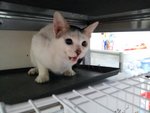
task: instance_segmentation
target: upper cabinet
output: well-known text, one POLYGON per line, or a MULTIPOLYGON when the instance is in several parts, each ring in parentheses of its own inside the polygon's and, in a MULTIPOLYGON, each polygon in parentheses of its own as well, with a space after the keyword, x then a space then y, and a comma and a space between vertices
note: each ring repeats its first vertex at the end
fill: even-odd
MULTIPOLYGON (((94 21, 98 21, 100 22, 99 26, 96 31, 117 31, 146 30, 150 30, 150 0, 1 0, 0 5, 0 18, 3 18, 8 19, 8 17, 14 17, 10 19, 16 21, 16 18, 20 19, 20 24, 22 27, 22 25, 27 27, 25 27, 21 29, 26 29, 30 28, 32 30, 36 30, 41 26, 45 25, 48 22, 52 20, 52 15, 55 10, 57 10, 61 11, 66 18, 73 24, 79 25, 83 27, 90 23, 94 21), (31 27, 31 26, 26 26, 32 19, 33 23, 36 27, 36 23, 38 27, 32 28, 31 27), (25 25, 22 24, 21 18, 28 21, 25 22, 25 25), (37 24, 37 20, 41 23, 37 24)), ((1 19, 0 22, 2 27, 0 29, 3 28, 7 29, 11 27, 7 25, 4 25, 8 20, 1 19)), ((16 23, 18 26, 17 29, 21 27, 17 23, 18 22, 13 22, 8 25, 12 25, 12 23, 16 23)))

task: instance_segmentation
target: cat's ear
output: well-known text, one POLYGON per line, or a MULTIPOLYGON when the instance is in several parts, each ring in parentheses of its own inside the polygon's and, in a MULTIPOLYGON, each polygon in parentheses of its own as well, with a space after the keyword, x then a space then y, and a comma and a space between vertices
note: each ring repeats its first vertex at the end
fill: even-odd
POLYGON ((56 36, 56 38, 58 38, 65 32, 69 29, 69 25, 62 15, 58 12, 55 12, 54 15, 53 20, 53 24, 54 32, 56 36))
POLYGON ((91 33, 94 31, 97 26, 98 26, 99 22, 94 22, 94 23, 89 25, 89 26, 85 28, 83 32, 86 36, 90 38, 91 37, 91 33))

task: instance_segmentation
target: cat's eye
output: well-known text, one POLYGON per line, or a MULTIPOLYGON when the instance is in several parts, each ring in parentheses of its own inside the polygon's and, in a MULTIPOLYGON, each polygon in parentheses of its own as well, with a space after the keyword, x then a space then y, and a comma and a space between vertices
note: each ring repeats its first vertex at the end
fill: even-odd
POLYGON ((68 38, 69 39, 65 39, 65 43, 68 45, 72 45, 73 43, 72 39, 68 38))
POLYGON ((83 47, 87 47, 87 45, 88 45, 86 41, 83 41, 82 44, 83 47))

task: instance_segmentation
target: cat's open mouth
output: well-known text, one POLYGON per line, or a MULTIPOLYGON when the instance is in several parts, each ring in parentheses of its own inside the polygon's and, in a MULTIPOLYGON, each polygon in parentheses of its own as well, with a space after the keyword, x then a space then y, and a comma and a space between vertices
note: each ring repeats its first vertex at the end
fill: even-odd
POLYGON ((75 57, 69 57, 69 60, 73 61, 71 62, 76 62, 78 57, 77 56, 75 57))

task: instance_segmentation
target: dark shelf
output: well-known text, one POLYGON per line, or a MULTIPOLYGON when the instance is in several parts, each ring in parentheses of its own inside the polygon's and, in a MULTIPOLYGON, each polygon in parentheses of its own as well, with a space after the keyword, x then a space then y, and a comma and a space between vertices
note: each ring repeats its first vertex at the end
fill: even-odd
POLYGON ((72 90, 72 89, 79 88, 83 86, 89 85, 89 84, 106 78, 117 74, 119 71, 119 69, 117 68, 104 67, 94 66, 80 65, 82 66, 77 66, 73 69, 75 70, 77 74, 75 76, 71 77, 67 77, 60 75, 55 75, 51 73, 50 80, 49 82, 41 84, 37 84, 34 80, 36 76, 28 76, 27 73, 28 69, 21 69, 2 71, 0 73, 0 101, 4 102, 7 104, 16 104, 18 103, 27 101, 29 99, 36 99, 45 97, 49 96, 53 94, 57 94, 72 90))

